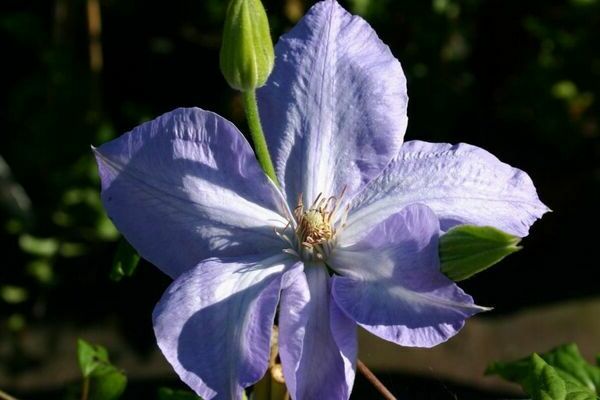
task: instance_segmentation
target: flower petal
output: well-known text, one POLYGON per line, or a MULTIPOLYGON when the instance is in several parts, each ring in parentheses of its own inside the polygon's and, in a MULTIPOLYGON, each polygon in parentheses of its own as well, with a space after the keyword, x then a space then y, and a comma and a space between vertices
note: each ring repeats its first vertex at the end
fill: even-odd
POLYGON ((248 143, 234 125, 216 114, 195 108, 175 110, 140 126, 95 150, 102 182, 102 200, 107 212, 117 227, 140 254, 172 277, 176 277, 202 260, 211 257, 227 257, 245 254, 255 254, 281 243, 273 233, 273 226, 283 226, 287 221, 274 211, 285 202, 261 170, 248 143))
POLYGON ((404 144, 401 151, 379 177, 374 180, 354 199, 344 232, 344 240, 348 243, 358 241, 361 235, 375 224, 404 208, 407 204, 420 203, 429 206, 437 214, 443 231, 457 224, 470 224, 494 227, 520 237, 526 236, 531 225, 549 209, 539 200, 533 183, 527 174, 500 161, 490 153, 480 148, 466 144, 451 145, 412 141, 404 144))
POLYGON ((448 339, 461 329, 466 318, 486 309, 474 305, 471 297, 467 295, 455 284, 439 271, 438 242, 439 225, 436 215, 424 205, 411 205, 373 228, 361 242, 348 247, 335 249, 328 261, 334 270, 342 275, 333 278, 332 291, 335 301, 344 312, 366 329, 376 335, 401 345, 419 347, 432 347, 448 339))
POLYGON ((293 399, 349 399, 354 379, 354 368, 357 352, 356 325, 351 321, 331 303, 329 276, 323 264, 305 264, 304 273, 295 273, 292 277, 288 276, 284 278, 279 320, 280 333, 279 337, 280 355, 287 387, 293 399))
POLYGON ((183 381, 205 399, 239 399, 242 390, 259 380, 267 369, 270 350, 270 339, 281 286, 282 271, 294 262, 283 254, 264 259, 232 260, 225 262, 211 259, 180 275, 168 289, 156 307, 153 314, 154 328, 158 344, 167 359, 183 381))
POLYGON ((339 194, 346 186, 348 195, 354 194, 366 183, 378 175, 400 148, 407 123, 407 102, 406 81, 400 64, 363 18, 350 15, 336 1, 327 0, 316 4, 294 28, 280 39, 276 47, 276 59, 275 68, 266 86, 258 91, 260 111, 270 150, 274 156, 278 177, 284 188, 289 201, 296 201, 298 194, 303 193, 305 204, 311 204, 319 193, 329 196, 339 194))

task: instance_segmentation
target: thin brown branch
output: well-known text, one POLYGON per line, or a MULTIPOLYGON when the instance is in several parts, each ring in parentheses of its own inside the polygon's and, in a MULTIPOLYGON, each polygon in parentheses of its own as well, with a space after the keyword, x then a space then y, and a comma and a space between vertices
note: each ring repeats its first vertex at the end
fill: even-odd
POLYGON ((0 392, 0 400, 18 400, 15 397, 11 396, 3 391, 1 389, 0 392))
POLYGON ((89 51, 90 67, 93 74, 98 74, 102 71, 103 63, 101 37, 101 10, 99 0, 87 0, 87 17, 89 41, 89 51))
POLYGON ((397 400, 396 398, 387 388, 375 375, 359 358, 357 361, 357 368, 362 374, 379 392, 385 400, 397 400))

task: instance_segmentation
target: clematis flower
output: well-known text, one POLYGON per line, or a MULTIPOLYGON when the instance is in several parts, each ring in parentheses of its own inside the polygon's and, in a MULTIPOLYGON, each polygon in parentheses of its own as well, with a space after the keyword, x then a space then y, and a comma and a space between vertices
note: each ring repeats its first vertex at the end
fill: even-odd
POLYGON ((278 314, 280 356, 288 390, 294 399, 348 399, 354 379, 357 352, 356 329, 358 325, 380 337, 403 346, 432 347, 450 338, 460 330, 467 318, 484 309, 439 271, 438 244, 439 233, 457 224, 490 225, 519 236, 526 236, 530 225, 546 211, 529 177, 475 146, 402 142, 407 123, 406 82, 400 64, 363 19, 350 15, 333 0, 326 0, 315 5, 293 30, 277 43, 275 68, 266 86, 258 92, 260 112, 281 188, 276 187, 262 172, 247 141, 232 123, 213 113, 196 108, 173 110, 96 149, 104 205, 113 222, 140 254, 174 279, 152 314, 158 345, 179 376, 203 398, 239 399, 243 389, 258 381, 267 369, 272 326, 278 314))

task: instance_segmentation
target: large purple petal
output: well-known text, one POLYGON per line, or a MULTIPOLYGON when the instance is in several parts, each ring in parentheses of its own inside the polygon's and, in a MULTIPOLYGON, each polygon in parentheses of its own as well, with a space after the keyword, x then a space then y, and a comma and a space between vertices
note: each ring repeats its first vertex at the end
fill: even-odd
POLYGON ((354 199, 344 234, 347 242, 357 241, 371 227, 410 204, 419 203, 429 206, 440 219, 441 228, 445 230, 457 224, 470 224, 494 227, 521 237, 527 236, 530 225, 549 210, 538 198, 533 182, 527 174, 500 161, 490 153, 480 148, 466 144, 451 145, 412 141, 404 144, 401 151, 379 177, 373 181, 354 199))
POLYGON ((284 278, 279 320, 279 349, 287 387, 293 399, 348 399, 354 382, 354 369, 357 351, 356 334, 356 325, 337 309, 330 296, 330 278, 323 264, 305 264, 304 273, 298 273, 284 278))
POLYGON ((345 313, 369 331, 385 339, 404 346, 432 347, 448 339, 461 329, 466 318, 486 309, 474 305, 471 297, 467 295, 455 284, 439 271, 438 243, 439 223, 432 211, 424 205, 411 205, 373 228, 358 244, 335 249, 329 260, 330 265, 341 275, 333 278, 332 291, 335 301, 345 313))
POLYGON ((95 149, 102 182, 102 200, 110 218, 140 254, 172 277, 176 277, 202 260, 211 257, 228 257, 247 254, 256 254, 281 243, 273 233, 273 226, 283 226, 287 222, 275 211, 284 202, 260 168, 248 143, 234 125, 216 114, 196 108, 175 110, 142 125, 114 140, 95 149))
POLYGON ((258 91, 260 111, 269 146, 274 157, 278 177, 284 188, 289 201, 295 201, 299 193, 304 193, 304 202, 310 204, 321 191, 326 196, 339 194, 345 186, 350 196, 378 174, 398 151, 402 143, 407 121, 406 109, 408 100, 405 79, 401 65, 364 19, 348 14, 335 0, 326 0, 314 5, 296 27, 280 39, 276 47, 275 68, 266 86, 258 91))
POLYGON ((282 271, 295 262, 283 254, 261 260, 253 259, 223 262, 211 259, 180 275, 168 289, 156 307, 153 315, 155 332, 158 344, 167 359, 184 382, 205 399, 239 399, 243 388, 250 386, 263 376, 267 368, 270 349, 270 339, 281 286, 282 271))

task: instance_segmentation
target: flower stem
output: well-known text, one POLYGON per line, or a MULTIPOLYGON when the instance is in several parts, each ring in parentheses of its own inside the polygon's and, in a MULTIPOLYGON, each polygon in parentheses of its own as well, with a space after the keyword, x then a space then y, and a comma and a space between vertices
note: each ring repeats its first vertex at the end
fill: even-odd
POLYGON ((89 394, 89 389, 90 381, 89 377, 85 377, 82 383, 82 389, 81 400, 88 400, 89 394))
POLYGON ((387 388, 375 375, 360 359, 357 359, 357 368, 363 375, 379 392, 385 400, 397 400, 396 398, 387 388))
POLYGON ((261 123, 258 108, 256 97, 256 93, 253 89, 242 93, 243 97, 245 111, 247 120, 258 161, 264 171, 275 184, 279 185, 268 149, 261 123))

